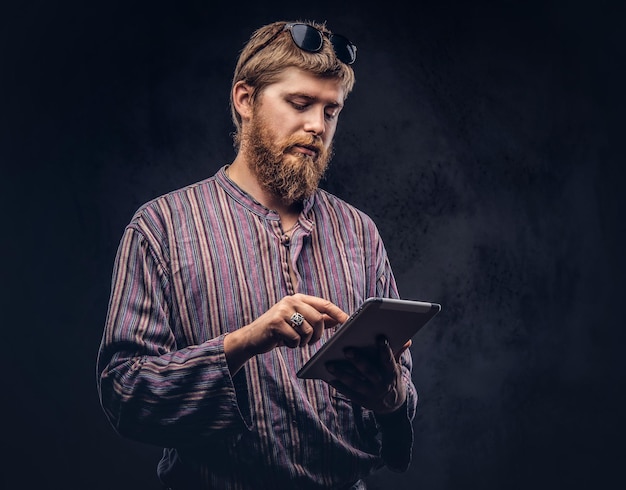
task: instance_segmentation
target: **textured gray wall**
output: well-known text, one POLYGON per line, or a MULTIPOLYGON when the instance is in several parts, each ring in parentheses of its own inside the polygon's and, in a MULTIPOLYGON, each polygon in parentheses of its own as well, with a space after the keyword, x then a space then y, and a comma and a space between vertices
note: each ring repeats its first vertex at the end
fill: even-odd
POLYGON ((3 409, 10 455, 0 476, 6 488, 42 488, 48 480, 69 488, 159 488, 153 473, 159 450, 117 438, 99 409, 95 385, 95 357, 106 311, 112 262, 122 230, 136 208, 150 198, 205 177, 233 158, 227 93, 236 54, 254 28, 274 20, 297 18, 327 20, 330 28, 353 39, 359 49, 356 86, 341 117, 334 160, 324 187, 360 207, 377 220, 404 296, 441 302, 444 311, 414 339, 415 380, 421 395, 413 464, 406 474, 379 473, 369 480, 370 489, 600 488, 618 474, 623 457, 622 434, 624 321, 620 310, 624 294, 622 156, 625 9, 616 2, 416 2, 410 14, 401 3, 323 2, 299 7, 290 1, 214 7, 207 2, 23 2, 0 15, 0 154, 3 172, 3 409))

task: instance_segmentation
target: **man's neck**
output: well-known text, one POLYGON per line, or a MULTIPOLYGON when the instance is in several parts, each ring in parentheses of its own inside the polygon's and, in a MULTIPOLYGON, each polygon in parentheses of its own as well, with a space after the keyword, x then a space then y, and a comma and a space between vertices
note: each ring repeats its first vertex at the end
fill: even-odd
POLYGON ((291 229, 297 221, 303 205, 299 202, 287 203, 261 186, 255 176, 251 171, 245 161, 239 155, 227 169, 227 174, 229 178, 243 190, 268 209, 276 211, 279 214, 282 228, 285 230, 291 229))

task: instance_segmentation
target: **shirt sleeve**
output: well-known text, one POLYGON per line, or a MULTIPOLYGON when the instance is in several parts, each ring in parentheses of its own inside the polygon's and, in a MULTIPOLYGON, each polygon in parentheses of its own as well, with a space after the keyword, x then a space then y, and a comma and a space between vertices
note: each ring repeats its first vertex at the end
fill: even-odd
POLYGON ((199 443, 219 431, 223 435, 241 432, 247 425, 239 409, 235 386, 241 383, 239 376, 231 377, 223 350, 223 335, 198 345, 178 348, 171 326, 172 315, 168 272, 161 259, 140 231, 130 226, 126 230, 120 244, 114 266, 111 294, 104 332, 98 355, 97 372, 100 401, 108 420, 121 435, 143 442, 168 447, 199 443))

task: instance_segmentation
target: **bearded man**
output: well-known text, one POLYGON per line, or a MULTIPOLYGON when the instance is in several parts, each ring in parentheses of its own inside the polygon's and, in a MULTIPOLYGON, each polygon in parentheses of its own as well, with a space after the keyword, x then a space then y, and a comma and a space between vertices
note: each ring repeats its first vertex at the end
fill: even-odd
POLYGON ((99 395, 107 418, 121 436, 165 448, 156 472, 166 489, 363 489, 365 477, 383 466, 405 472, 410 462, 417 395, 412 380, 410 350, 394 354, 383 340, 374 359, 353 348, 346 351, 347 362, 332 369, 334 382, 297 378, 297 371, 367 297, 400 297, 385 249, 375 224, 367 215, 318 187, 332 155, 332 143, 340 113, 353 86, 356 47, 344 37, 331 33, 324 24, 312 22, 275 22, 256 30, 240 54, 233 78, 231 102, 235 132, 236 158, 210 178, 160 197, 139 208, 124 232, 115 262, 110 302, 97 365, 99 395))

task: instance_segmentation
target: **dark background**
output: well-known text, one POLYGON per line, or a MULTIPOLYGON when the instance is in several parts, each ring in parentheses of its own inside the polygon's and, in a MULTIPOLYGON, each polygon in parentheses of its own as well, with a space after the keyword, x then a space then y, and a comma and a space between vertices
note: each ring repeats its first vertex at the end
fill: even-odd
POLYGON ((415 422, 414 461, 407 474, 381 473, 370 478, 370 489, 609 488, 623 486, 624 308, 623 131, 626 10, 622 1, 450 1, 402 3, 325 2, 124 2, 110 1, 13 2, 0 7, 0 157, 2 164, 2 469, 2 488, 158 489, 154 471, 160 450, 119 438, 105 420, 96 395, 95 360, 106 311, 113 260, 123 228, 139 205, 158 195, 209 176, 233 158, 228 96, 236 55, 254 29, 273 20, 316 19, 358 44, 357 83, 341 116, 332 168, 323 186, 369 213, 380 226, 403 297, 439 301, 444 311, 414 339, 415 379, 422 400, 415 422))

